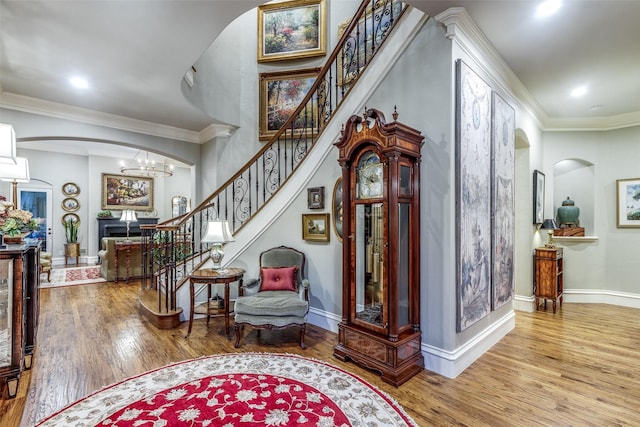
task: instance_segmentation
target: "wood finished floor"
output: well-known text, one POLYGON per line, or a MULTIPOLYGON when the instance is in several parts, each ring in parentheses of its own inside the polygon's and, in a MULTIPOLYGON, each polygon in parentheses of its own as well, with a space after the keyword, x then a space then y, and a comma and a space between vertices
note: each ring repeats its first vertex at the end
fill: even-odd
POLYGON ((343 363, 333 357, 332 350, 337 340, 336 334, 313 326, 308 327, 307 349, 303 351, 296 345, 297 333, 293 330, 283 334, 264 330, 258 344, 256 331, 247 330, 241 349, 234 349, 232 340, 225 337, 223 319, 212 319, 208 327, 205 320, 196 320, 190 337, 185 339, 187 323, 174 330, 158 330, 138 315, 136 301, 137 283, 109 283, 42 289, 40 323, 34 367, 21 376, 17 398, 0 402, 0 427, 29 426, 87 394, 131 376, 174 362, 215 353, 240 351, 293 353, 327 361, 355 373, 391 395, 420 426, 636 426, 640 425, 640 365, 638 355, 640 344, 640 310, 600 304, 567 304, 555 315, 550 312, 516 313, 516 328, 454 380, 425 370, 399 388, 386 384, 375 374, 350 363, 343 363))

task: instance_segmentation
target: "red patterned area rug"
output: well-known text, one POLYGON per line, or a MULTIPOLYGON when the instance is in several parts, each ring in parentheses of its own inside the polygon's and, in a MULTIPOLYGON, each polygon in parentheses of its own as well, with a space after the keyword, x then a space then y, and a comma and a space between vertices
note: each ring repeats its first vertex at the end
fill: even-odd
POLYGON ((93 283, 106 282, 106 280, 100 276, 100 268, 99 264, 94 266, 87 266, 70 268, 56 269, 51 269, 51 280, 47 282, 45 274, 41 275, 40 288, 49 288, 93 283))
POLYGON ((414 422, 394 400, 378 389, 352 374, 322 361, 286 354, 246 353, 232 353, 204 357, 174 364, 130 378, 92 394, 40 422, 38 426, 193 426, 315 426, 319 427, 342 426, 417 426, 414 422))

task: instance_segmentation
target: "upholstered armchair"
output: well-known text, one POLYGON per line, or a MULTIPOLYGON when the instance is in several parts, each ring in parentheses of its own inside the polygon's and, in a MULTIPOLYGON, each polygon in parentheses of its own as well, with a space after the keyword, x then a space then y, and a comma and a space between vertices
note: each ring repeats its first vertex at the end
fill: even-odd
POLYGON ((300 347, 305 348, 304 337, 309 306, 309 283, 305 276, 305 255, 301 252, 290 247, 280 246, 263 252, 260 256, 260 279, 247 279, 239 290, 239 296, 235 304, 235 347, 239 348, 244 324, 257 329, 259 334, 260 329, 282 329, 296 326, 300 328, 300 347))

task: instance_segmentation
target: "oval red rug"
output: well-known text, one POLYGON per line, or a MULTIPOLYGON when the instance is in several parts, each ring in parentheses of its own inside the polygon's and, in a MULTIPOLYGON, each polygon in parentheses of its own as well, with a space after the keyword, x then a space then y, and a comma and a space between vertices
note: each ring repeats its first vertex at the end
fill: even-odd
POLYGON ((130 378, 87 396, 40 422, 37 426, 174 426, 178 425, 201 426, 320 426, 416 426, 413 421, 396 402, 383 392, 356 376, 328 363, 295 355, 259 353, 232 353, 205 357, 174 364, 130 378))

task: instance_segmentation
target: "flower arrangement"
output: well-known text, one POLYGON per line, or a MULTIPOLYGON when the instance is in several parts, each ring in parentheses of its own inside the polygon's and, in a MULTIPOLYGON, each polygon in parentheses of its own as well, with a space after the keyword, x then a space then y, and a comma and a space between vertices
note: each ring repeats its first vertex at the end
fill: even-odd
POLYGON ((12 237, 20 234, 23 230, 28 231, 34 230, 38 228, 38 226, 32 218, 32 213, 30 212, 18 209, 10 209, 14 205, 7 202, 5 196, 0 196, 0 232, 12 237))

